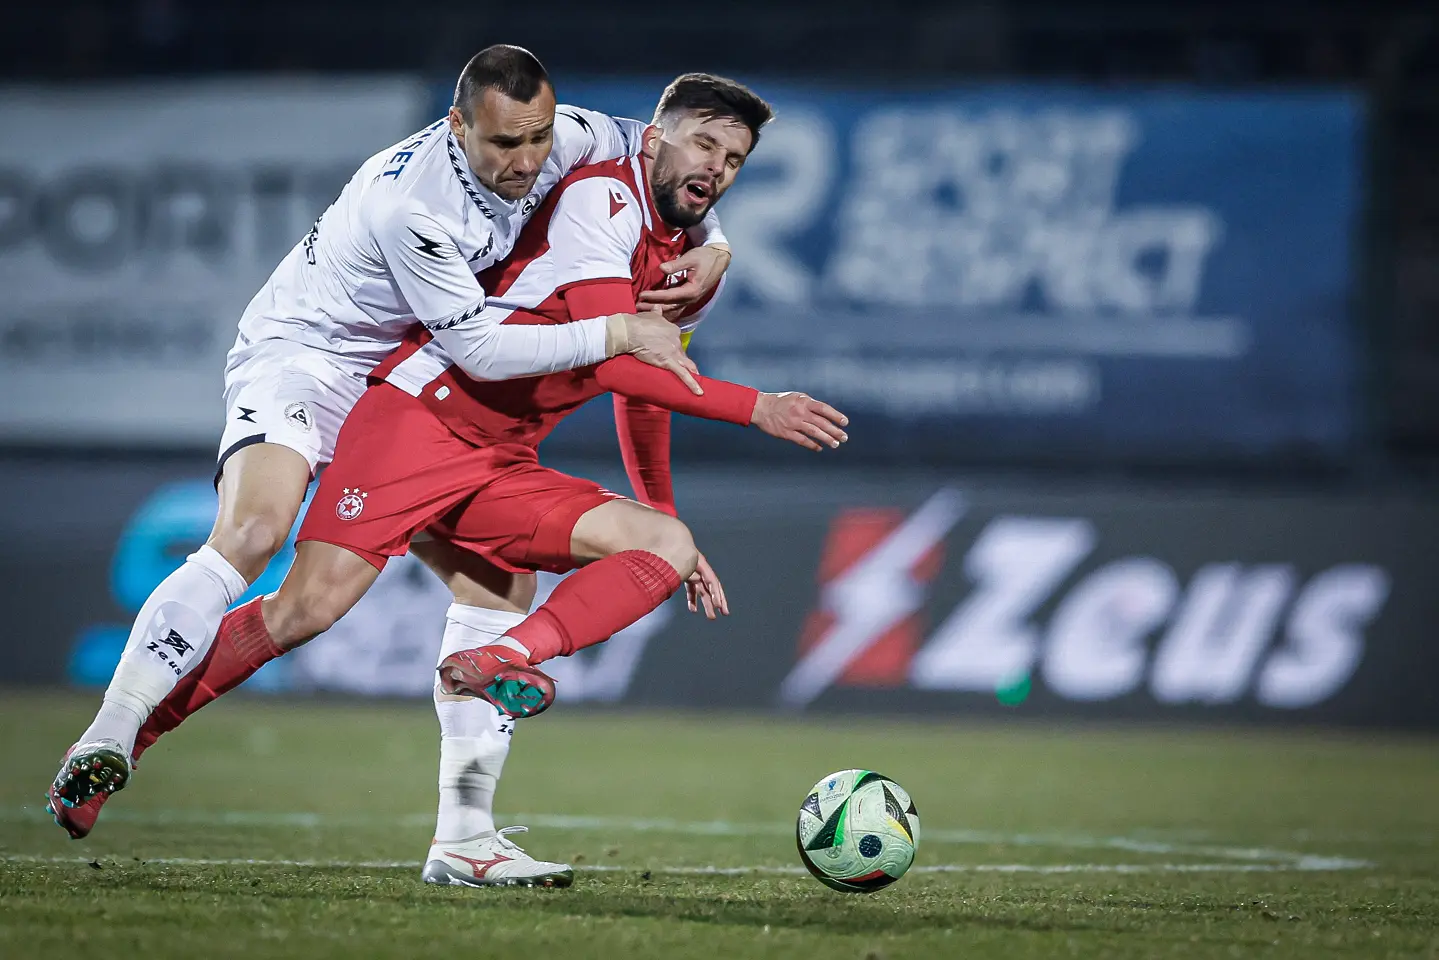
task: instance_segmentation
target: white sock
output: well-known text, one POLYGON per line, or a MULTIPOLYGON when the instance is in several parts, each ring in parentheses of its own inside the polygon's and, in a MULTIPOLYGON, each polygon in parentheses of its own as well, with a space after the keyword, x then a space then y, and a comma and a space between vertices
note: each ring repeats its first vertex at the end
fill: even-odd
POLYGON ((123 654, 105 694, 103 706, 79 742, 107 739, 117 740, 131 751, 140 726, 162 699, 172 691, 179 680, 205 658, 225 611, 249 588, 246 579, 217 551, 205 544, 151 593, 136 619, 123 654))
MULTIPOLYGON (((434 700, 441 733, 438 812, 434 837, 437 841, 456 842, 495 832, 493 798, 510 745, 514 721, 483 699, 442 694, 437 683, 434 689, 434 700)), ((455 603, 449 607, 439 660, 455 652, 492 643, 525 618, 525 614, 509 613, 455 603)))

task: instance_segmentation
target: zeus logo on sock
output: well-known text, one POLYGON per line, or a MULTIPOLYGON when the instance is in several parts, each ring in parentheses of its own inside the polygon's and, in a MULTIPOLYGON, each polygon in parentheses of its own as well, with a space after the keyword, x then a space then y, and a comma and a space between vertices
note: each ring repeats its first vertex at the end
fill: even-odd
POLYGON ((187 641, 176 631, 171 629, 166 637, 160 638, 159 643, 162 643, 169 647, 178 655, 182 655, 193 650, 193 646, 187 641))
POLYGON ((146 649, 152 652, 178 676, 182 674, 182 667, 177 661, 187 653, 194 650, 193 645, 187 641, 176 631, 172 629, 167 635, 151 642, 146 649), (171 655, 160 649, 162 644, 170 649, 171 655))

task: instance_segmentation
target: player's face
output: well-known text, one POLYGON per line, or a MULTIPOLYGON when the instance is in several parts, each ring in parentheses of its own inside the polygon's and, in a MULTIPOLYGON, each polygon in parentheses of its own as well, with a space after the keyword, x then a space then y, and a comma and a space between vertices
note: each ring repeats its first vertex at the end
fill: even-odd
POLYGON ((546 84, 532 101, 526 103, 512 99, 493 89, 487 89, 473 104, 473 124, 466 124, 459 110, 452 107, 449 117, 451 129, 462 142, 469 165, 481 183, 500 197, 513 201, 524 197, 533 187, 553 145, 553 129, 556 103, 553 90, 546 84))
POLYGON ((652 160, 650 177, 657 210, 666 222, 675 227, 690 227, 699 223, 733 182, 744 163, 752 143, 750 131, 742 124, 726 118, 705 118, 690 114, 682 114, 663 128, 652 126, 645 132, 646 155, 652 160))

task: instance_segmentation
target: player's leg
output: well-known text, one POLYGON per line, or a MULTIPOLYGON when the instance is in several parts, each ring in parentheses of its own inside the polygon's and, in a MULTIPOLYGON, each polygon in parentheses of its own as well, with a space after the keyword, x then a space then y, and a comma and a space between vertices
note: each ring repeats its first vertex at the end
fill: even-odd
MULTIPOLYGON (((442 691, 482 696, 516 717, 534 716, 553 702, 553 682, 534 666, 555 656, 567 655, 604 640, 647 614, 674 593, 697 566, 699 556, 687 526, 663 513, 605 493, 584 482, 538 468, 531 480, 540 480, 543 472, 561 478, 554 486, 572 485, 567 498, 542 489, 531 499, 552 505, 535 523, 533 535, 523 549, 525 560, 541 568, 558 569, 587 564, 560 584, 542 606, 493 645, 448 656, 439 669, 442 691)), ((455 526, 455 535, 465 542, 495 540, 492 499, 489 503, 475 501, 455 526)), ((516 546, 503 543, 500 556, 515 555, 516 546)))
POLYGON ((189 671, 205 657, 224 611, 249 587, 284 541, 302 503, 310 468, 303 456, 283 446, 261 442, 241 450, 225 465, 219 488, 219 512, 209 540, 155 588, 139 612, 97 718, 81 737, 81 744, 103 739, 117 742, 127 754, 144 719, 189 671))
POLYGON ((641 618, 671 596, 696 569, 699 555, 688 527, 676 518, 628 500, 614 500, 591 509, 578 519, 571 536, 571 551, 575 561, 586 566, 559 584, 543 606, 507 635, 524 645, 532 664, 574 652, 604 640, 641 618))
POLYGON ((88 833, 105 798, 127 782, 136 745, 136 732, 154 708, 190 679, 214 653, 213 643, 221 616, 261 572, 288 535, 316 463, 327 458, 342 422, 363 389, 363 379, 330 358, 278 340, 235 352, 225 377, 226 425, 221 437, 217 484, 219 500, 216 523, 207 542, 157 587, 140 611, 97 718, 68 754, 49 792, 58 822, 77 838, 88 833))
MULTIPOLYGON (((435 683, 434 702, 441 733, 439 800, 435 840, 450 843, 494 832, 493 798, 511 743, 513 720, 482 698, 444 694, 435 683)), ((480 556, 434 538, 420 538, 411 544, 411 552, 436 573, 455 597, 448 610, 437 663, 452 653, 493 643, 525 618, 535 595, 535 576, 501 570, 480 556)))
POLYGON ((353 607, 373 583, 384 564, 328 543, 310 541, 297 544, 295 561, 276 594, 254 600, 226 614, 220 622, 212 653, 185 683, 179 684, 148 718, 136 743, 140 753, 199 709, 243 683, 267 663, 324 632, 353 607))
POLYGON ((389 557, 405 553, 412 535, 466 494, 473 483, 475 450, 457 439, 413 398, 387 386, 370 390, 354 405, 297 538, 296 560, 276 594, 233 610, 222 620, 212 657, 155 710, 136 740, 140 751, 198 709, 239 684, 272 659, 322 633, 348 611, 368 589, 389 557))
POLYGON ((326 452, 358 393, 352 376, 321 364, 287 365, 281 357, 260 356, 227 372, 226 400, 227 418, 217 473, 218 511, 209 540, 158 586, 142 606, 96 718, 67 754, 48 793, 58 823, 77 839, 88 834, 106 797, 128 783, 139 732, 151 713, 214 654, 213 645, 222 615, 259 575, 284 542, 298 512, 315 464, 326 452))
MULTIPOLYGON (((435 832, 421 873, 424 882, 445 885, 519 884, 545 886, 569 886, 574 871, 566 864, 536 860, 506 836, 518 828, 496 829, 492 803, 513 736, 514 721, 481 698, 443 694, 435 684, 434 701, 441 734, 438 808, 435 832)), ((523 620, 536 592, 534 575, 505 572, 474 553, 432 538, 414 541, 410 549, 445 582, 456 599, 448 610, 439 657, 494 642, 508 629, 523 620)))

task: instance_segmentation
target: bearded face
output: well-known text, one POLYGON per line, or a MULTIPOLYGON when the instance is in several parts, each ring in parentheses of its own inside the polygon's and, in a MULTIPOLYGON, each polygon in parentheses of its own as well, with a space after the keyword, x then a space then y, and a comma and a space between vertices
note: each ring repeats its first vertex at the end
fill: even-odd
POLYGON ((726 118, 689 115, 671 119, 663 129, 651 127, 658 134, 651 144, 650 185, 657 210, 664 221, 674 227, 687 228, 699 224, 732 183, 743 164, 753 139, 749 130, 738 122, 726 118))

